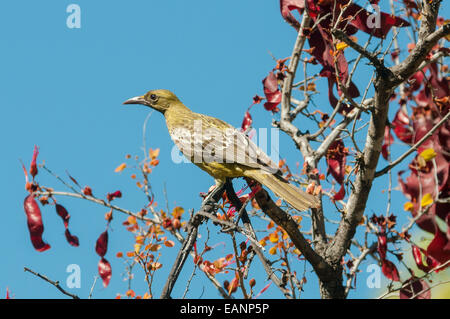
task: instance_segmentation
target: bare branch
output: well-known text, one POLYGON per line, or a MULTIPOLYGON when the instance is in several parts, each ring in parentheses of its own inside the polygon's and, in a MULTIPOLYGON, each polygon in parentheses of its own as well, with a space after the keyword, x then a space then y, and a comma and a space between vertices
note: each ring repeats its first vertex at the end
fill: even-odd
POLYGON ((449 120, 450 116, 450 112, 449 112, 429 131, 417 142, 407 151, 404 153, 397 159, 379 171, 375 173, 375 177, 377 177, 381 176, 385 174, 394 167, 400 163, 407 157, 412 153, 418 149, 427 139, 431 137, 436 130, 449 120))
POLYGON ((40 278, 54 286, 60 291, 64 294, 74 299, 81 299, 76 295, 71 293, 65 290, 60 286, 59 281, 54 281, 50 279, 46 276, 36 272, 26 267, 24 267, 24 271, 27 272, 29 272, 34 275, 40 278))

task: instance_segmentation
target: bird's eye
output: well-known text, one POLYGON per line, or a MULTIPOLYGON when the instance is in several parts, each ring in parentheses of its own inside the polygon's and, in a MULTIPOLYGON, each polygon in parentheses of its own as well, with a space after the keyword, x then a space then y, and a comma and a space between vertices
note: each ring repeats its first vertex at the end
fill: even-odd
POLYGON ((151 94, 150 97, 151 100, 156 100, 157 98, 158 97, 154 94, 151 94))

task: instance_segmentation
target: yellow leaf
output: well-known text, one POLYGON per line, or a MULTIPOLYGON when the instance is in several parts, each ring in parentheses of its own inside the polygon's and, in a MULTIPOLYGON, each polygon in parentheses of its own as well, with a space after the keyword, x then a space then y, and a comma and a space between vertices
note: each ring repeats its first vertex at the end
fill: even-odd
POLYGON ((123 171, 126 167, 127 166, 126 163, 123 163, 119 165, 115 170, 116 173, 123 171))
POLYGON ((436 153, 433 148, 428 148, 421 152, 420 155, 424 160, 428 162, 429 161, 436 157, 437 154, 436 153))
POLYGON ((273 248, 272 246, 269 250, 269 254, 274 255, 276 254, 277 247, 275 245, 273 248))
POLYGON ((263 247, 265 247, 267 245, 265 240, 263 239, 259 241, 259 244, 263 247))
POLYGON ((279 239, 279 237, 277 233, 271 233, 269 236, 269 240, 273 243, 277 243, 279 239))
POLYGON ((135 244, 134 246, 134 250, 136 254, 139 254, 139 252, 141 248, 142 245, 140 244, 135 244))
POLYGON ((172 212, 172 216, 176 218, 177 218, 181 217, 184 212, 184 209, 181 207, 178 206, 174 208, 172 212))
POLYGON ((433 203, 433 199, 430 193, 425 194, 422 198, 421 202, 421 206, 424 207, 432 204, 433 203))
POLYGON ((336 44, 336 49, 339 50, 343 50, 348 47, 348 44, 344 42, 340 42, 336 44))
POLYGON ((414 206, 413 203, 409 202, 406 202, 404 205, 404 210, 407 211, 412 211, 414 206))

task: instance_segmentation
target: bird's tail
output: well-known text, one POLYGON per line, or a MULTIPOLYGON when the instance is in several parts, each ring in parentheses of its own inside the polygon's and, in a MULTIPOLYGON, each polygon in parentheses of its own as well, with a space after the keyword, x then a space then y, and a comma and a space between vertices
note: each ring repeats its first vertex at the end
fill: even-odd
POLYGON ((279 197, 280 197, 286 201, 296 209, 300 211, 304 211, 310 208, 315 208, 319 207, 320 203, 317 197, 313 195, 307 193, 303 191, 297 187, 291 184, 287 181, 281 177, 259 170, 247 170, 245 173, 246 177, 249 177, 255 180, 269 188, 272 191, 279 197))

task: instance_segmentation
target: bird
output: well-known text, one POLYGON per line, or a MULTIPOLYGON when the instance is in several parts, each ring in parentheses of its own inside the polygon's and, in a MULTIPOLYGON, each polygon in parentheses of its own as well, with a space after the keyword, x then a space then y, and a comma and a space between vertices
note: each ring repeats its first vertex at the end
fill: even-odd
POLYGON ((168 90, 158 89, 149 91, 145 94, 128 99, 122 104, 138 104, 147 106, 163 114, 171 138, 175 144, 188 159, 215 179, 216 186, 222 186, 228 178, 235 178, 242 177, 256 181, 270 189, 275 195, 283 199, 298 211, 302 211, 312 208, 319 208, 320 202, 317 197, 304 191, 288 182, 283 176, 277 164, 244 133, 231 125, 217 118, 194 112, 184 105, 176 95, 168 90))

